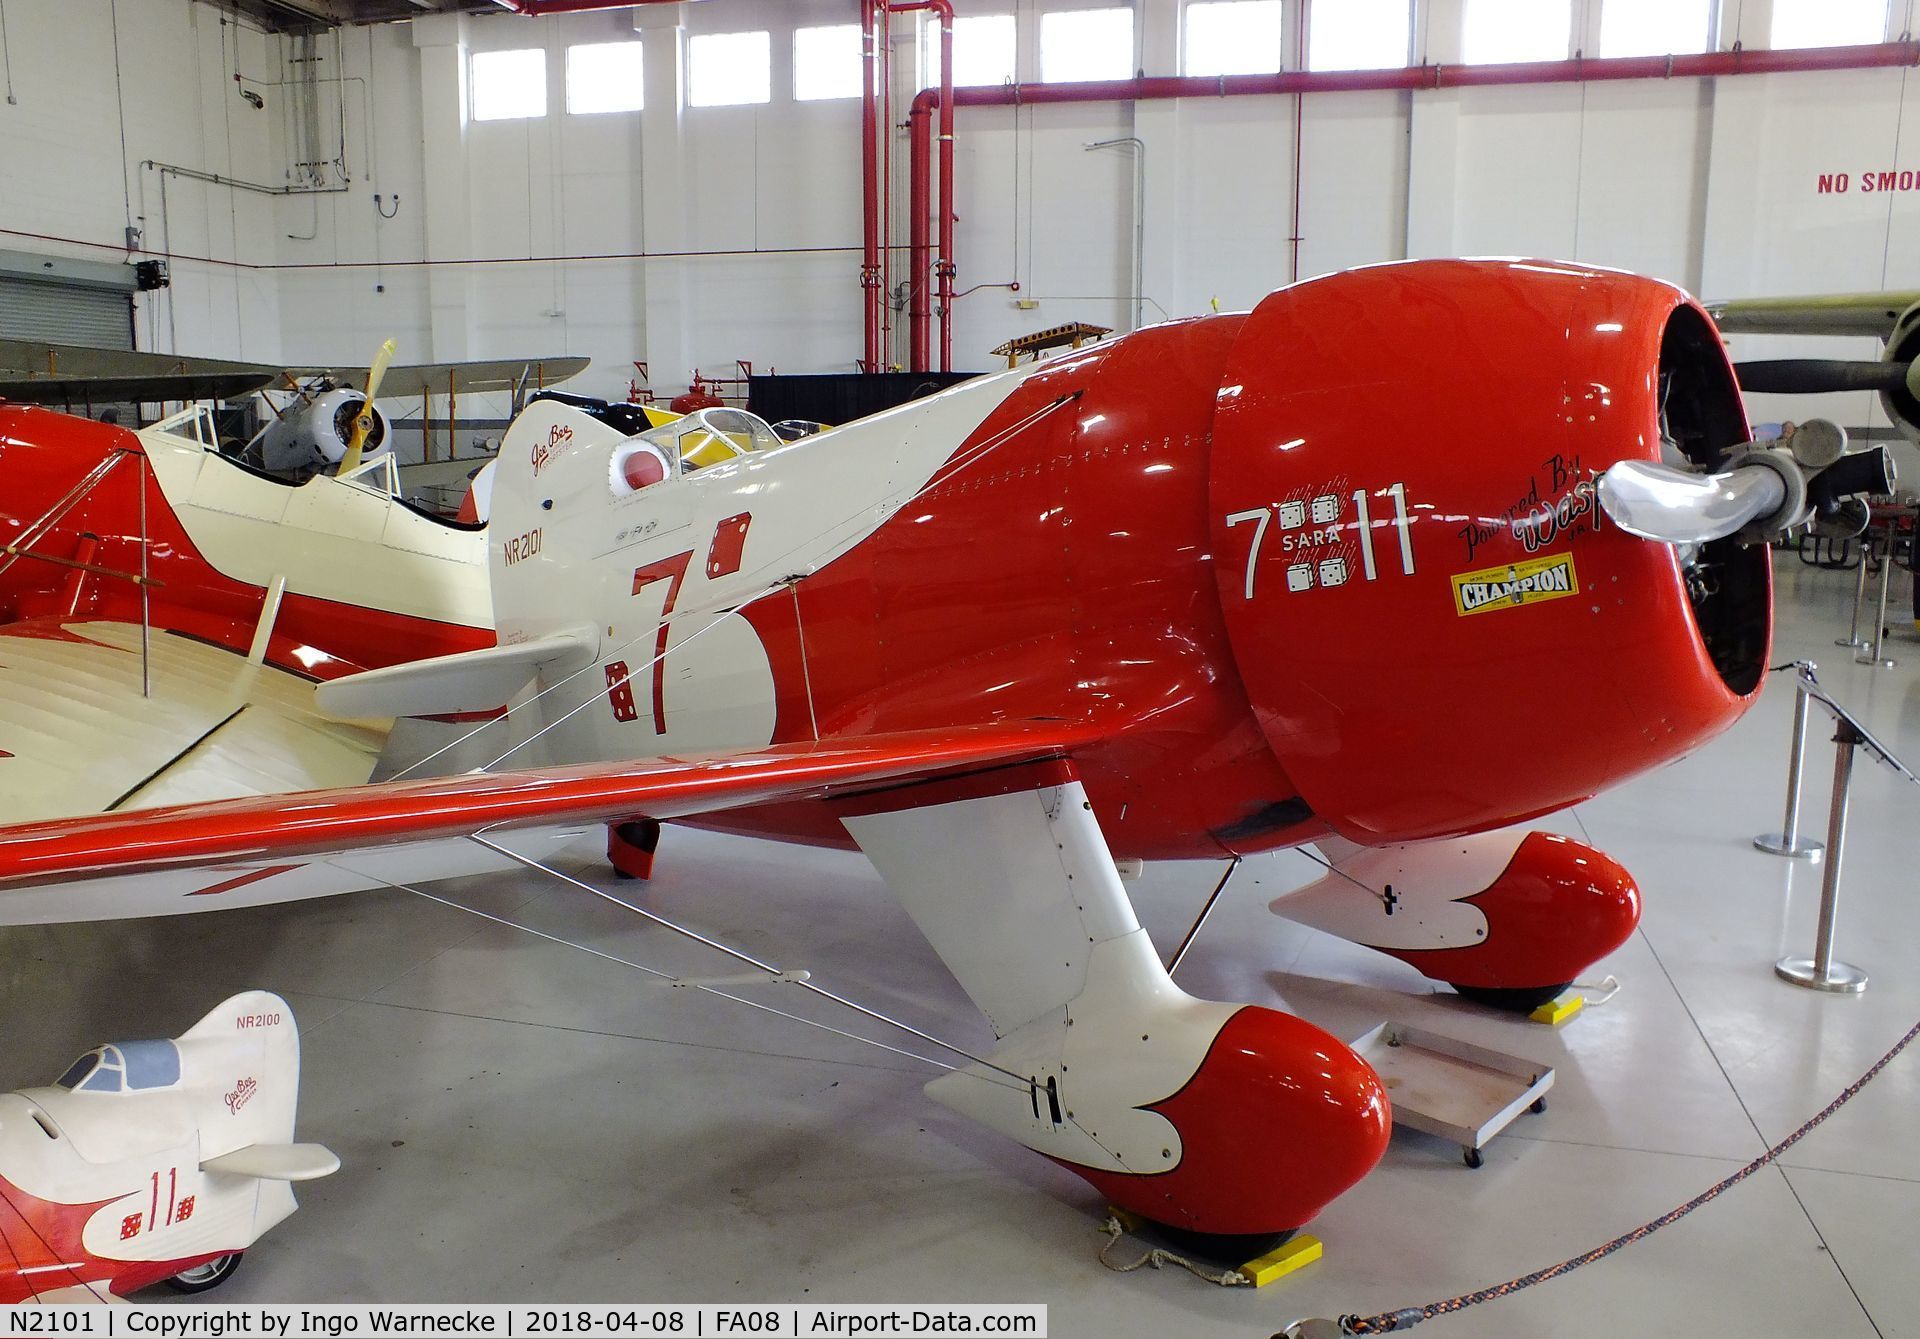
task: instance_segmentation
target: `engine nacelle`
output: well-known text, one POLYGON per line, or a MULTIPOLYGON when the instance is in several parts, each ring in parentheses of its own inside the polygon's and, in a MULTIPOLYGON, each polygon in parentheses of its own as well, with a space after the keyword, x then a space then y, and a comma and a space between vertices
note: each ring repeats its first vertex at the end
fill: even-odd
MULTIPOLYGON (((305 475, 329 470, 338 465, 348 451, 356 421, 367 401, 363 392, 347 388, 338 388, 325 392, 281 415, 260 435, 258 449, 260 462, 264 469, 277 474, 305 475)), ((376 406, 373 412, 373 426, 363 447, 363 459, 371 458, 388 447, 391 435, 390 421, 376 406)))
POLYGON ((1624 274, 1547 263, 1439 262, 1365 269, 1275 292, 1247 318, 1226 361, 1212 441, 1210 523, 1218 590, 1234 655, 1262 732, 1315 815, 1363 845, 1448 835, 1560 808, 1696 746, 1735 720, 1759 686, 1767 656, 1770 575, 1765 549, 1718 539, 1684 565, 1675 548, 1622 532, 1602 512, 1595 480, 1618 461, 1683 455, 1704 466, 1747 435, 1736 385, 1709 319, 1678 288, 1624 274))

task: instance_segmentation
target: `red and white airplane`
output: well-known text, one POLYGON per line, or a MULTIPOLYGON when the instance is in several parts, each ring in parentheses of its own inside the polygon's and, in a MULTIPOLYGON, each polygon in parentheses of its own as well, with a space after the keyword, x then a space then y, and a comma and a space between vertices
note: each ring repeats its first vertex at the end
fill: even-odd
MULTIPOLYGON (((1220 858, 1314 842, 1330 873, 1274 904, 1278 913, 1373 947, 1480 998, 1529 1008, 1618 946, 1636 925, 1640 897, 1625 870, 1580 842, 1514 828, 1683 754, 1732 724, 1758 693, 1771 634, 1769 558, 1751 539, 1828 504, 1816 461, 1751 448, 1735 381, 1710 319, 1675 287, 1575 264, 1447 261, 1385 265, 1294 285, 1246 313, 1173 321, 786 444, 740 411, 712 410, 634 435, 589 407, 536 398, 504 435, 486 543, 496 644, 481 646, 483 617, 420 574, 436 556, 392 513, 317 565, 309 536, 230 548, 161 461, 150 437, 76 426, 54 446, 22 447, 32 422, 0 415, 0 473, 14 518, 39 516, 101 462, 131 455, 120 484, 145 478, 149 543, 139 543, 130 486, 110 504, 101 485, 42 539, 46 552, 89 554, 68 585, 25 592, 21 567, 0 573, 0 598, 31 636, 0 638, 0 665, 34 638, 107 645, 90 663, 129 675, 140 587, 92 569, 152 570, 153 619, 186 648, 264 644, 267 673, 323 681, 292 715, 321 735, 363 718, 495 716, 511 700, 522 743, 481 773, 109 812, 0 829, 0 922, 74 920, 251 905, 539 861, 552 832, 670 820, 864 851, 993 1026, 998 1045, 927 1087, 931 1096, 1077 1171, 1118 1205, 1192 1232, 1238 1236, 1295 1230, 1375 1165, 1389 1136, 1389 1102, 1371 1068, 1334 1036, 1267 1006, 1197 1000, 1174 986, 1126 898, 1115 858, 1220 858), (289 579, 277 620, 259 614, 274 575, 289 579)), ((225 751, 235 763, 300 756, 274 726, 225 751)), ((0 748, 21 752, 19 716, 0 722, 0 748)))

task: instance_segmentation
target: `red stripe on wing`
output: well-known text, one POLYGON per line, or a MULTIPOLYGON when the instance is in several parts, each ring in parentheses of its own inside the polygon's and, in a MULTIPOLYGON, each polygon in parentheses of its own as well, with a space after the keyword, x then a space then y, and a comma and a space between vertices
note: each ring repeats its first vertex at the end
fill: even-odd
POLYGON ((305 867, 300 863, 269 866, 240 874, 216 884, 191 892, 187 896, 207 896, 220 894, 284 873, 305 867))
POLYGON ((268 858, 362 850, 469 835, 481 830, 647 817, 667 819, 773 802, 803 800, 1059 756, 1104 734, 1097 727, 1053 722, 1009 723, 772 746, 741 752, 395 782, 83 817, 0 828, 0 889, 84 878, 253 862, 268 858))

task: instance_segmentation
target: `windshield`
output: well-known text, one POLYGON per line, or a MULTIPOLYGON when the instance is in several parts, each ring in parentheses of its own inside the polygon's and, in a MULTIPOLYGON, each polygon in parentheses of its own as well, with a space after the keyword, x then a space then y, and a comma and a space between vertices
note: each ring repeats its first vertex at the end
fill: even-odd
POLYGON ((658 446, 670 460, 679 460, 683 472, 697 470, 740 456, 779 446, 783 442, 761 418, 743 410, 722 407, 704 409, 640 435, 640 440, 658 446))

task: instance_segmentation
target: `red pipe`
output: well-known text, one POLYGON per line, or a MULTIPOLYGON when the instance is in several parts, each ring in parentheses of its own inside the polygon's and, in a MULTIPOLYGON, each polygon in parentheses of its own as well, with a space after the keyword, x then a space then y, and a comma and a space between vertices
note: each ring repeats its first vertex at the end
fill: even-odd
POLYGON ((911 371, 922 372, 931 368, 930 311, 930 285, 937 287, 942 340, 941 370, 951 370, 952 344, 950 312, 953 300, 954 183, 955 121, 956 100, 953 83, 953 12, 950 0, 900 0, 887 6, 890 13, 926 10, 934 14, 941 27, 941 81, 938 89, 928 89, 916 98, 909 113, 910 156, 914 174, 910 182, 910 323, 911 371), (930 117, 936 105, 941 114, 939 169, 939 257, 930 254, 927 218, 930 185, 921 159, 930 154, 930 117))
POLYGON ((916 99, 909 116, 909 154, 912 170, 910 180, 909 319, 910 369, 916 372, 928 371, 930 363, 930 295, 927 280, 929 268, 929 174, 922 165, 929 156, 931 108, 921 106, 921 99, 916 99))
MULTIPOLYGON (((1920 66, 1920 42, 1904 41, 1869 45, 1788 50, 1748 49, 1656 57, 1631 57, 1488 65, 1422 65, 1396 69, 1355 71, 1289 71, 1270 74, 1205 77, 1156 76, 1130 80, 981 86, 922 90, 912 105, 913 124, 923 124, 937 103, 971 107, 1021 104, 1156 100, 1186 98, 1569 83, 1920 66)), ((915 140, 911 158, 911 199, 923 202, 932 170, 928 145, 915 140)), ((943 308, 943 349, 951 348, 951 310, 943 308)), ((915 203, 914 236, 924 239, 926 224, 915 203)), ((952 265, 952 246, 943 244, 942 263, 952 265)), ((915 272, 920 274, 925 255, 914 251, 915 272)))
POLYGON ((861 272, 864 324, 863 370, 876 373, 885 369, 885 351, 882 346, 882 330, 885 295, 882 288, 881 263, 880 189, 878 155, 881 140, 879 94, 882 66, 879 46, 880 0, 861 0, 864 84, 862 90, 863 246, 861 272))
POLYGON ((932 6, 942 24, 942 118, 940 136, 939 188, 940 212, 938 236, 939 255, 937 262, 938 299, 941 335, 941 372, 952 371, 952 311, 957 267, 954 262, 955 221, 956 215, 954 200, 956 107, 953 95, 954 17, 949 0, 935 0, 932 6))

